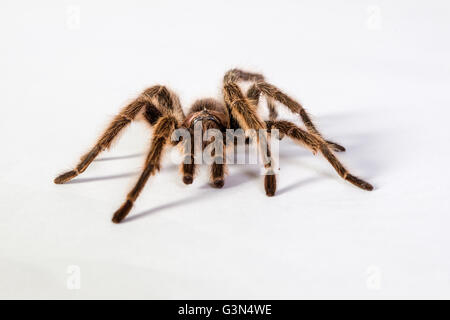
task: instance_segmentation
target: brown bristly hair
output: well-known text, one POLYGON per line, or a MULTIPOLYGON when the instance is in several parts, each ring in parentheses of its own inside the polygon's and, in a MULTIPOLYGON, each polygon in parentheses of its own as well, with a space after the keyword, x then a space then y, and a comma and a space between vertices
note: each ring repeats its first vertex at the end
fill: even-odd
POLYGON ((123 205, 115 212, 112 221, 118 223, 124 219, 131 209, 134 203, 147 182, 150 176, 160 169, 162 154, 166 145, 169 144, 172 133, 177 127, 178 121, 173 115, 167 115, 160 118, 155 125, 152 139, 149 152, 145 162, 144 169, 132 190, 128 193, 127 198, 123 205))
POLYGON ((269 131, 274 128, 278 129, 283 134, 289 137, 298 143, 303 145, 311 150, 315 155, 319 150, 342 178, 363 189, 369 191, 373 189, 373 186, 359 178, 352 175, 348 171, 331 151, 329 145, 321 139, 314 135, 304 130, 291 122, 283 120, 277 121, 267 121, 267 126, 269 131))
MULTIPOLYGON (((224 100, 232 115, 243 129, 246 130, 252 129, 258 131, 266 128, 265 122, 258 116, 256 104, 259 99, 259 94, 256 89, 250 88, 245 97, 237 83, 239 81, 263 81, 264 77, 262 75, 251 73, 236 69, 232 69, 226 73, 224 77, 223 90, 224 100), (250 99, 246 97, 250 94, 250 99)), ((265 141, 261 141, 258 135, 258 145, 264 164, 266 171, 264 183, 266 195, 273 196, 276 191, 276 175, 274 174, 273 163, 271 158, 269 145, 265 141), (262 145, 264 142, 267 149, 265 150, 262 145)))
MULTIPOLYGON (((172 135, 177 128, 186 128, 190 137, 190 153, 184 144, 184 157, 191 161, 184 162, 180 166, 184 183, 190 185, 193 181, 197 168, 194 157, 194 126, 201 120, 202 132, 209 129, 217 129, 222 133, 221 138, 226 142, 225 134, 227 129, 236 129, 253 130, 268 129, 263 136, 258 135, 258 147, 261 152, 265 171, 264 184, 266 195, 273 196, 276 192, 277 182, 271 152, 267 142, 271 138, 272 130, 277 129, 280 133, 279 138, 288 137, 297 143, 309 149, 315 154, 320 153, 333 167, 342 178, 360 188, 366 190, 373 190, 371 184, 351 174, 337 158, 333 152, 345 151, 344 147, 332 141, 325 140, 302 105, 273 85, 267 82, 262 74, 248 72, 238 69, 230 69, 223 78, 223 103, 214 99, 201 99, 196 101, 185 116, 178 96, 166 87, 161 85, 152 86, 145 90, 134 100, 119 111, 90 150, 81 157, 75 168, 58 176, 53 182, 59 184, 67 182, 86 170, 95 158, 103 151, 110 148, 120 134, 134 120, 143 119, 154 129, 148 153, 141 173, 122 205, 113 215, 112 222, 119 223, 126 217, 151 176, 160 170, 163 154, 167 147, 176 145, 181 141, 171 141, 172 135), (283 105, 294 114, 298 114, 305 126, 306 130, 289 121, 278 120, 278 105, 283 105), (265 98, 269 112, 269 120, 264 121, 258 113, 261 94, 265 98), (251 81, 250 86, 245 94, 241 91, 240 81, 251 81)), ((226 160, 226 147, 221 155, 213 154, 214 160, 210 167, 210 181, 213 187, 222 188, 224 184, 227 171, 226 160)), ((200 147, 205 148, 208 143, 201 136, 200 147)), ((219 138, 215 134, 214 139, 219 138)))

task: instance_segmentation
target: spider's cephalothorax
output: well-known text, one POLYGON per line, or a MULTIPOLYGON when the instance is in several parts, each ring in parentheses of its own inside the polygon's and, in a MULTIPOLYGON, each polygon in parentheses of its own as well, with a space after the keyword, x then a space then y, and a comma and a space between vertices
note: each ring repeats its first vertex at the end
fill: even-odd
MULTIPOLYGON (((161 158, 165 147, 176 143, 171 141, 172 135, 176 129, 184 128, 192 135, 197 122, 201 124, 203 130, 216 129, 224 133, 228 129, 261 130, 267 129, 270 137, 270 130, 277 129, 281 137, 288 136, 296 142, 308 148, 314 153, 320 152, 330 163, 341 177, 360 188, 367 190, 373 190, 372 185, 349 173, 332 152, 343 152, 345 148, 336 143, 324 139, 312 122, 302 105, 294 100, 274 86, 266 82, 261 74, 251 73, 236 69, 232 69, 225 74, 223 81, 223 103, 214 99, 202 99, 195 102, 185 116, 177 95, 164 86, 157 85, 147 89, 133 101, 121 110, 91 150, 81 158, 77 166, 72 170, 58 176, 53 182, 60 184, 64 183, 74 178, 85 170, 100 152, 109 148, 121 130, 125 128, 131 121, 143 118, 153 127, 153 134, 150 147, 143 170, 134 187, 128 194, 124 204, 114 213, 113 222, 118 223, 126 217, 150 176, 154 174, 160 169, 161 158), (306 130, 289 121, 277 120, 276 102, 284 105, 292 112, 299 115, 305 126, 306 130), (269 113, 269 119, 264 121, 258 113, 259 98, 261 94, 265 96, 269 113), (244 95, 239 85, 240 81, 250 81, 251 85, 244 95)), ((276 177, 271 159, 270 150, 265 150, 263 163, 265 168, 264 186, 267 196, 274 196, 276 189, 276 177)), ((226 171, 224 158, 225 154, 215 154, 213 162, 210 169, 212 186, 220 188, 224 185, 224 178, 226 171)), ((195 175, 196 165, 194 159, 194 139, 190 139, 191 145, 190 152, 184 155, 191 161, 183 161, 181 168, 184 183, 191 184, 195 175)))

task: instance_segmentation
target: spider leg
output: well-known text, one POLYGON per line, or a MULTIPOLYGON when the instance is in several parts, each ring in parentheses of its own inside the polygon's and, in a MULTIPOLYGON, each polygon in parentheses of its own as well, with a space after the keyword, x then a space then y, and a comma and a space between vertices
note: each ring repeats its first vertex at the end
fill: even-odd
POLYGON ((210 178, 213 186, 217 188, 222 188, 224 185, 224 181, 226 170, 226 162, 225 164, 226 155, 225 157, 226 148, 223 147, 223 151, 222 155, 214 155, 214 160, 210 167, 210 178))
POLYGON ((226 72, 225 76, 224 77, 224 83, 230 82, 247 81, 263 81, 265 77, 261 74, 257 73, 253 73, 241 70, 241 69, 234 68, 226 72))
POLYGON ((325 140, 320 133, 313 123, 310 117, 302 105, 284 93, 276 87, 264 81, 260 81, 255 84, 261 91, 265 95, 270 97, 288 107, 290 111, 294 113, 299 114, 308 131, 309 132, 317 136, 321 139, 328 144, 328 146, 335 151, 340 152, 346 151, 344 147, 332 141, 325 140))
MULTIPOLYGON (((163 86, 157 85, 145 90, 139 97, 123 108, 110 124, 97 141, 93 148, 89 152, 82 156, 79 162, 75 168, 58 176, 54 179, 54 183, 58 184, 62 184, 74 178, 84 171, 101 152, 109 148, 120 132, 134 120, 139 115, 145 106, 148 110, 154 106, 152 100, 156 100, 162 108, 169 110, 181 120, 184 116, 178 98, 163 86)), ((151 122, 147 115, 146 116, 147 120, 151 122)))
POLYGON ((345 147, 334 142, 329 140, 325 140, 325 142, 329 145, 327 146, 333 150, 333 151, 338 152, 344 152, 346 151, 345 147))
POLYGON ((224 179, 226 168, 224 163, 218 163, 214 162, 211 166, 211 177, 212 185, 217 188, 222 188, 224 185, 224 179))
MULTIPOLYGON (((297 102, 274 86, 266 82, 263 75, 255 73, 251 73, 237 69, 231 69, 225 74, 224 79, 226 81, 254 81, 255 83, 251 86, 247 92, 247 97, 257 105, 260 93, 263 93, 266 97, 269 110, 269 116, 270 120, 275 120, 278 115, 274 101, 275 100, 285 105, 294 113, 299 114, 306 127, 309 132, 314 134, 323 139, 321 134, 316 128, 309 116, 301 104, 297 102)), ((344 147, 332 141, 324 140, 334 151, 339 152, 345 151, 344 147)))
POLYGON ((230 110, 232 115, 238 122, 242 129, 247 130, 255 130, 260 132, 258 132, 258 145, 265 169, 265 190, 267 196, 274 196, 276 189, 276 178, 273 167, 273 161, 270 154, 270 151, 266 136, 266 128, 265 123, 261 120, 256 111, 256 108, 247 97, 245 97, 238 85, 232 80, 226 78, 225 76, 223 89, 224 99, 227 106, 230 110), (259 133, 263 133, 263 135, 259 134, 259 133))
MULTIPOLYGON (((224 81, 227 82, 234 81, 232 82, 245 81, 254 81, 252 82, 264 81, 264 75, 257 73, 252 73, 248 72, 238 69, 231 69, 225 74, 224 81)), ((261 91, 254 83, 248 90, 246 95, 252 104, 257 107, 259 102, 261 91)), ((269 96, 266 96, 267 104, 269 111, 269 116, 270 120, 275 120, 278 116, 273 98, 269 96)))
POLYGON ((302 129, 293 123, 288 121, 281 120, 279 121, 267 121, 266 123, 269 130, 274 129, 278 129, 280 133, 288 136, 296 142, 308 147, 315 155, 319 150, 325 158, 326 158, 341 177, 358 187, 365 190, 369 191, 373 190, 373 186, 369 183, 349 173, 349 172, 336 157, 332 152, 328 144, 314 135, 302 129))
POLYGON ((181 165, 181 171, 183 175, 183 182, 186 184, 192 184, 195 174, 197 166, 195 163, 194 153, 195 151, 194 149, 195 145, 193 136, 195 135, 191 134, 191 138, 189 140, 191 141, 183 142, 184 143, 190 143, 190 147, 187 151, 185 146, 184 151, 184 160, 182 164, 181 165))
MULTIPOLYGON (((251 101, 253 105, 258 106, 261 92, 255 83, 251 85, 247 92, 247 98, 251 101)), ((269 110, 269 119, 272 120, 276 120, 278 116, 278 114, 274 100, 270 97, 266 97, 268 110, 269 110)))
POLYGON ((155 125, 149 153, 146 159, 144 168, 138 180, 132 190, 128 193, 127 198, 120 208, 114 213, 112 220, 115 223, 120 223, 128 214, 137 198, 143 189, 149 178, 152 175, 159 171, 163 152, 166 146, 169 144, 172 133, 177 127, 177 119, 171 115, 165 115, 160 118, 155 125))
MULTIPOLYGON (((247 97, 251 100, 254 105, 258 105, 261 92, 262 91, 258 88, 257 84, 253 84, 248 90, 247 93, 247 97)), ((267 106, 269 110, 269 119, 273 121, 275 121, 278 117, 278 112, 277 112, 275 103, 274 99, 269 96, 266 96, 267 104, 267 106)), ((325 140, 329 147, 333 150, 337 152, 344 152, 345 148, 342 146, 334 142, 327 140, 325 140)))
POLYGON ((145 100, 137 99, 121 110, 121 111, 113 120, 90 151, 81 157, 80 161, 74 169, 60 175, 54 179, 54 183, 61 184, 66 182, 74 178, 81 173, 84 172, 91 163, 98 155, 102 151, 110 147, 113 141, 120 131, 126 127, 136 116, 141 110, 145 104, 145 100))

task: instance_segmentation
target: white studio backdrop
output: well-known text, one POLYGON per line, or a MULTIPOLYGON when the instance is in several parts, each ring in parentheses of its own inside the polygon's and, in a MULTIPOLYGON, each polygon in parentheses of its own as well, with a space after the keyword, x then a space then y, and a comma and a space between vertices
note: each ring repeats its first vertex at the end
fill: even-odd
MULTIPOLYGON (((136 1, 0 1, 0 134, 2 138, 0 164, 0 298, 289 298, 450 298, 449 215, 449 165, 450 3, 443 1, 136 1), (199 97, 220 97, 222 75, 232 66, 266 74, 266 79, 303 103, 325 136, 344 145, 348 152, 338 155, 351 171, 374 184, 375 191, 365 193, 339 178, 328 162, 285 139, 281 143, 277 196, 266 198, 258 166, 231 165, 223 190, 210 189, 207 170, 203 168, 191 187, 183 185, 177 166, 166 160, 160 173, 150 180, 126 222, 117 226, 109 222, 113 213, 123 201, 141 169, 151 134, 146 125, 134 123, 110 152, 102 154, 85 173, 68 185, 53 185, 53 177, 72 166, 91 145, 115 113, 143 89, 160 82, 178 92, 185 110, 199 97)), ((287 111, 281 116, 294 119, 287 111)))

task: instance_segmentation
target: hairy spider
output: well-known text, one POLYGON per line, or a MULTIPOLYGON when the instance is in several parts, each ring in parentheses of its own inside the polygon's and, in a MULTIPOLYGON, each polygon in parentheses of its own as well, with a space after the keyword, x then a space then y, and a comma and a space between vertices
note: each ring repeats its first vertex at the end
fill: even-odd
MULTIPOLYGON (((134 120, 141 118, 145 119, 153 128, 153 134, 150 147, 143 170, 135 185, 129 193, 123 205, 113 214, 112 222, 119 223, 126 217, 150 176, 159 171, 163 152, 166 147, 171 144, 171 137, 174 131, 179 128, 186 128, 192 134, 194 125, 200 120, 204 129, 217 129, 225 133, 225 129, 234 129, 255 130, 266 129, 269 134, 271 129, 279 129, 280 137, 287 136, 296 142, 308 148, 314 153, 320 152, 330 163, 341 177, 358 187, 369 191, 373 189, 372 185, 349 173, 332 152, 346 151, 341 145, 324 139, 312 122, 302 105, 294 100, 271 84, 266 82, 261 74, 247 72, 237 69, 232 69, 226 73, 223 79, 223 103, 215 99, 202 99, 196 101, 185 116, 178 97, 165 86, 158 85, 148 88, 133 101, 121 110, 90 151, 81 158, 77 166, 72 170, 58 176, 54 181, 57 184, 65 183, 85 171, 90 164, 103 150, 108 149, 121 130, 134 120), (299 115, 305 126, 306 130, 289 121, 277 120, 276 102, 283 104, 292 112, 299 115), (261 93, 265 96, 269 112, 269 120, 263 121, 257 111, 261 93), (242 81, 250 81, 251 84, 245 95, 238 84, 242 81)), ((215 155, 217 160, 212 163, 210 169, 212 186, 220 188, 224 185, 224 178, 226 170, 223 159, 224 155, 215 155)), ((264 185, 267 196, 274 196, 276 189, 276 179, 269 149, 264 164, 265 170, 264 185)), ((192 145, 189 153, 184 155, 191 161, 184 161, 181 165, 184 184, 192 184, 196 168, 192 145)), ((194 138, 190 141, 194 145, 194 138)))

